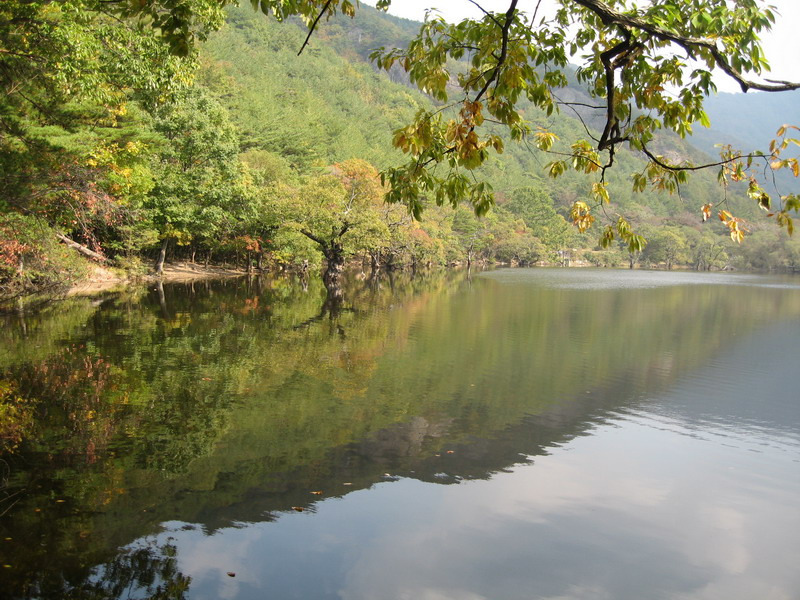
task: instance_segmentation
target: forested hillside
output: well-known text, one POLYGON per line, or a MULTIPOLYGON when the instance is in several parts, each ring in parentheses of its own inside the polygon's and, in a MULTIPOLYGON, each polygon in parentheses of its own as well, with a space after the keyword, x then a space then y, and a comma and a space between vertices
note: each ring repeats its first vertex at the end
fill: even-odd
MULTIPOLYGON (((456 209, 428 202, 421 221, 413 219, 403 205, 384 205, 379 172, 403 161, 392 145, 393 133, 434 101, 410 86, 402 70, 377 71, 367 58, 375 46, 403 46, 420 25, 361 6, 355 19, 337 17, 323 24, 299 57, 307 30, 298 22, 277 23, 246 7, 227 9, 224 25, 186 58, 171 56, 155 35, 93 11, 65 11, 58 5, 32 6, 16 0, 1 7, 10 22, 31 10, 42 11, 28 36, 46 40, 36 51, 50 54, 42 64, 5 53, 1 58, 5 93, 0 101, 0 282, 6 295, 57 286, 81 277, 87 263, 62 242, 72 239, 105 264, 140 273, 173 257, 202 261, 226 261, 263 269, 304 269, 360 261, 364 268, 394 268, 488 261, 519 264, 556 263, 567 258, 605 265, 632 264, 688 265, 698 269, 736 267, 783 268, 800 265, 800 249, 772 224, 759 222, 755 205, 740 188, 722 189, 709 173, 697 173, 673 195, 648 189, 634 194, 631 177, 646 168, 643 161, 621 150, 607 176, 610 199, 602 218, 614 223, 621 214, 649 241, 646 247, 617 246, 599 251, 596 232, 579 235, 568 212, 577 199, 590 201, 592 182, 573 170, 553 180, 546 173, 554 155, 533 148, 531 141, 513 142, 498 131, 505 152, 490 158, 475 176, 493 188, 497 204, 485 217, 476 217, 468 203, 456 209), (722 203, 748 222, 750 240, 739 248, 719 222, 701 223, 701 205, 722 203)), ((592 115, 579 108, 548 116, 531 105, 524 105, 524 115, 534 128, 554 134, 553 152, 569 150, 565 143, 583 134, 582 120, 592 127, 592 115)), ((653 144, 663 156, 697 158, 701 153, 675 136, 664 135, 653 144)), ((573 84, 563 90, 564 99, 586 103, 588 96, 573 84)))

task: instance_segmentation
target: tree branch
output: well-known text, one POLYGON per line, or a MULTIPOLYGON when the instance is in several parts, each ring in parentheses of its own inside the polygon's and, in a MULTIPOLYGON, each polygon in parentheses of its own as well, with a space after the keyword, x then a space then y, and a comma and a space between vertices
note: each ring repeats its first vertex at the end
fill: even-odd
POLYGON ((594 136, 581 115, 575 107, 576 106, 580 106, 592 109, 602 109, 605 107, 599 106, 595 106, 584 103, 574 102, 567 102, 559 100, 557 95, 553 93, 553 97, 557 99, 557 104, 566 106, 573 111, 576 117, 581 123, 586 133, 594 142, 599 143, 599 140, 594 136))
POLYGON ((300 55, 308 44, 313 33, 318 23, 331 4, 332 0, 327 0, 326 4, 323 7, 309 28, 309 31, 300 49, 297 54, 297 56, 301 56, 300 55))
POLYGON ((324 248, 327 246, 327 242, 321 238, 313 234, 307 230, 301 227, 300 232, 304 235, 324 248))
MULTIPOLYGON (((580 102, 575 102, 565 101, 557 99, 556 105, 557 104, 561 106, 566 106, 575 110, 573 107, 577 106, 586 108, 594 110, 605 110, 607 107, 600 105, 594 105, 586 103, 580 102)), ((555 94, 553 96, 557 98, 555 94)))
POLYGON ((498 76, 501 69, 506 60, 508 45, 510 28, 513 22, 514 17, 518 0, 512 0, 505 16, 505 22, 501 28, 501 52, 497 59, 497 63, 482 89, 478 93, 473 101, 478 102, 498 76))
POLYGON ((769 156, 762 154, 756 154, 738 155, 727 159, 712 163, 708 163, 700 165, 687 165, 683 166, 673 165, 666 163, 659 157, 655 155, 642 143, 642 151, 653 163, 666 170, 675 172, 682 171, 697 171, 717 166, 721 166, 745 159, 751 158, 756 159, 761 158, 768 162, 769 156))
POLYGON ((89 257, 98 261, 108 263, 113 263, 112 260, 74 241, 61 233, 56 233, 57 238, 68 246, 89 257))
POLYGON ((496 25, 502 29, 502 25, 496 18, 493 14, 489 12, 485 9, 475 0, 467 0, 475 6, 493 21, 496 25))

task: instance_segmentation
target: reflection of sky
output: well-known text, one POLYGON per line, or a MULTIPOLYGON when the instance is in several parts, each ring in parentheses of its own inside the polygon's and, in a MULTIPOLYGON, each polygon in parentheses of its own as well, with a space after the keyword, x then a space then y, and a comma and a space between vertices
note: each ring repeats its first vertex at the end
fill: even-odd
POLYGON ((740 444, 751 444, 758 447, 772 444, 797 453, 800 442, 800 408, 798 404, 796 350, 800 333, 800 321, 779 321, 719 355, 712 357, 700 368, 682 378, 668 394, 648 400, 645 405, 649 418, 678 421, 694 435, 730 438, 740 444))
POLYGON ((668 392, 643 401, 639 409, 618 414, 566 444, 486 480, 464 481, 457 485, 439 485, 406 479, 318 502, 313 512, 283 514, 276 520, 220 530, 207 537, 201 529, 185 530, 180 523, 169 523, 161 541, 170 536, 177 545, 181 571, 192 578, 190 598, 229 599, 278 598, 364 600, 593 599, 796 600, 800 584, 800 409, 793 391, 795 346, 800 332, 796 323, 784 323, 709 361, 703 370, 688 375, 668 392))
POLYGON ((276 523, 262 523, 205 537, 200 531, 170 531, 178 546, 182 572, 192 576, 192 598, 314 598, 373 599, 660 598, 791 599, 800 587, 800 545, 796 540, 800 525, 800 462, 786 452, 756 451, 719 444, 634 420, 604 425, 545 456, 488 480, 441 486, 409 480, 385 484, 317 504, 317 513, 285 514, 276 523))

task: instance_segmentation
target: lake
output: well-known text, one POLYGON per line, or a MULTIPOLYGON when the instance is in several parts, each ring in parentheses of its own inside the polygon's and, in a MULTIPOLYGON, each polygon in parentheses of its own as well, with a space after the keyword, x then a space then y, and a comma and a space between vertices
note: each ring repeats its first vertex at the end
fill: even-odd
POLYGON ((9 598, 456 600, 602 599, 795 600, 800 597, 800 406, 798 359, 800 343, 800 280, 796 277, 575 269, 509 269, 473 274, 444 273, 348 281, 342 301, 328 298, 318 280, 243 279, 143 287, 89 298, 75 298, 3 316, 0 352, 0 430, 5 448, 0 465, 0 597, 9 598))

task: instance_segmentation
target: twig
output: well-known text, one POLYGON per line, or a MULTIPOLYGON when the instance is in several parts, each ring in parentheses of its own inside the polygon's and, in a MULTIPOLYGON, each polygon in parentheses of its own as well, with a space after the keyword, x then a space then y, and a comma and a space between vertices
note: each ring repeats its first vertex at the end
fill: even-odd
POLYGON ((310 26, 309 31, 300 49, 297 54, 297 56, 300 56, 304 49, 308 44, 313 33, 318 23, 331 4, 332 0, 328 0, 310 26))
POLYGON ((467 0, 474 5, 493 21, 496 25, 502 29, 502 25, 496 18, 493 14, 489 12, 485 9, 475 0, 467 0))
POLYGON ((22 498, 18 499, 13 503, 5 510, 1 513, 0 512, 0 517, 4 516, 7 512, 11 510, 11 508, 17 504, 21 499, 22 498))
POLYGON ((510 28, 513 22, 514 17, 518 0, 512 0, 506 13, 505 22, 501 29, 501 51, 497 60, 497 64, 483 87, 475 97, 474 102, 478 102, 498 76, 501 68, 505 62, 507 55, 510 28))
POLYGON ((671 171, 697 171, 717 166, 721 166, 735 162, 743 159, 752 158, 756 159, 761 158, 767 161, 769 157, 763 154, 756 154, 738 155, 721 161, 699 165, 691 165, 683 166, 671 165, 664 162, 650 151, 643 143, 642 145, 642 152, 653 162, 661 168, 671 171))
POLYGON ((541 3, 542 0, 538 0, 536 6, 532 15, 531 16, 531 21, 529 27, 530 28, 532 29, 534 27, 534 23, 538 14, 538 13, 541 3))

